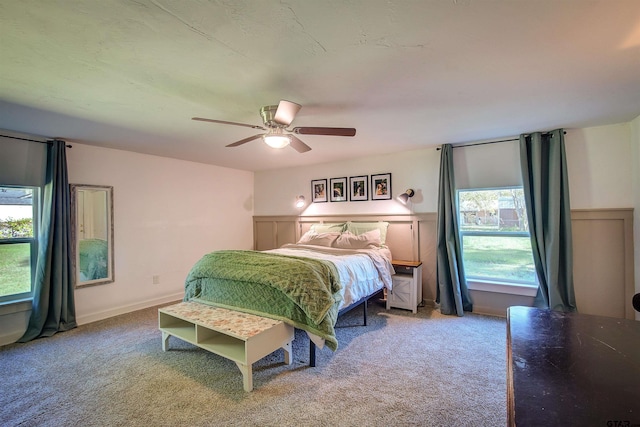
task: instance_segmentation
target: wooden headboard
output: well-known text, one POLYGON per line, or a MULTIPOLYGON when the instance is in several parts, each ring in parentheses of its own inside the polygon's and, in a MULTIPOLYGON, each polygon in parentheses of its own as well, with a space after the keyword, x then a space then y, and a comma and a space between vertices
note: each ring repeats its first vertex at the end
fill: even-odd
POLYGON ((371 222, 384 221, 389 223, 387 233, 386 242, 395 260, 423 261, 423 296, 425 300, 435 300, 436 274, 436 221, 437 217, 435 213, 400 215, 334 215, 312 216, 253 216, 254 236, 254 250, 267 250, 277 248, 288 243, 295 243, 313 224, 322 223, 361 222, 371 222))

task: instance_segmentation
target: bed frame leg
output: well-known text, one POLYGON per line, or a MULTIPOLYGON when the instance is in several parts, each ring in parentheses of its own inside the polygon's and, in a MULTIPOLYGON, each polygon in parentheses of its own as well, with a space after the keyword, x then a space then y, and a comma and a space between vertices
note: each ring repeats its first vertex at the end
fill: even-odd
POLYGON ((367 318, 368 310, 367 312, 368 306, 368 300, 365 300, 363 303, 363 312, 364 326, 367 326, 367 318))
MULTIPOLYGON (((309 349, 310 362, 309 363, 310 367, 316 367, 316 345, 310 339, 309 341, 310 344, 309 349)), ((364 326, 367 326, 368 318, 368 300, 374 295, 370 295, 372 296, 367 297, 362 301, 363 311, 363 318, 364 326)), ((350 308, 357 308, 356 304, 345 311, 349 311, 350 308)), ((345 312, 339 312, 338 315, 339 315, 345 312)))
POLYGON ((310 367, 315 367, 316 365, 316 346, 313 342, 312 340, 309 340, 310 345, 309 350, 310 361, 309 364, 310 367))

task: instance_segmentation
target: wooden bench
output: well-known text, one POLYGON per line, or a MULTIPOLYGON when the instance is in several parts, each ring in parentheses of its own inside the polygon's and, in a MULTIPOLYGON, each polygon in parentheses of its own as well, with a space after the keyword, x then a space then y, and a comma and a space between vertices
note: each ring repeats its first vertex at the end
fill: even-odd
POLYGON ((243 375, 244 390, 249 391, 253 390, 252 371, 252 364, 279 348, 283 348, 285 363, 291 365, 292 347, 292 342, 294 338, 294 328, 284 322, 263 317, 208 305, 196 302, 188 301, 165 307, 159 309, 159 328, 162 332, 162 350, 167 352, 169 336, 173 336, 235 362, 243 375))

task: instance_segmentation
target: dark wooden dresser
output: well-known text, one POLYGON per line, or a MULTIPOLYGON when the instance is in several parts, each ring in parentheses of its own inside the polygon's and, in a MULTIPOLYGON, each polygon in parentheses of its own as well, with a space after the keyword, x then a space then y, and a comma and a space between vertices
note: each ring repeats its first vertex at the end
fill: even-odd
POLYGON ((527 307, 509 307, 507 314, 507 391, 508 425, 513 426, 565 426, 640 427, 640 321, 558 312, 527 307))

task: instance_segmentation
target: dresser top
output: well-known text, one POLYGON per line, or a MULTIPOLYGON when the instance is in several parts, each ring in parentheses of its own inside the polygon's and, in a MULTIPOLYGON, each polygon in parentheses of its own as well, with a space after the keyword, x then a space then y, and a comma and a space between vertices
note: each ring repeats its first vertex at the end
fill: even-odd
POLYGON ((509 307, 507 320, 508 350, 511 364, 514 404, 512 416, 516 425, 640 425, 640 321, 560 312, 527 307, 509 307))

